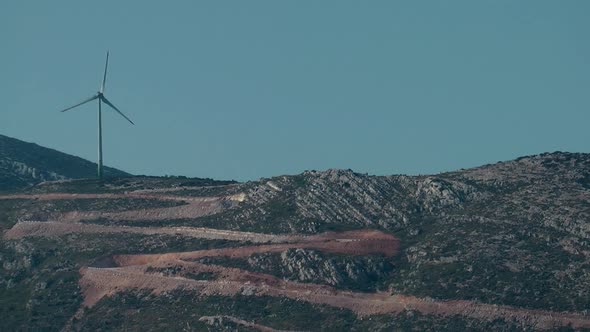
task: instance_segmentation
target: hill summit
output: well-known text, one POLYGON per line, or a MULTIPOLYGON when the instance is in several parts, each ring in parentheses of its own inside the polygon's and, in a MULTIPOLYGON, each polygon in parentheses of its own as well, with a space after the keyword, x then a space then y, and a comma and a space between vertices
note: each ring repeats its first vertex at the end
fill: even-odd
MULTIPOLYGON (((55 150, 30 143, 6 136, 0 134, 0 191, 21 188, 47 181, 63 180, 68 179, 91 178, 96 175, 97 165, 90 161, 55 150)), ((110 167, 105 167, 104 171, 106 177, 119 177, 130 176, 130 174, 110 167)))

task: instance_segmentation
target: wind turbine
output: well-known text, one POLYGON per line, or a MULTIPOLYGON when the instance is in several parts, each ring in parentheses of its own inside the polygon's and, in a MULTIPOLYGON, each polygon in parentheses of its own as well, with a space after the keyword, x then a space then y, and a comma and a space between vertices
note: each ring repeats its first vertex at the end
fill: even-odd
POLYGON ((102 150, 102 115, 101 106, 103 102, 109 106, 123 117, 133 125, 135 124, 104 96, 104 90, 106 81, 108 64, 109 57, 109 53, 107 50, 106 56, 106 60, 103 79, 100 86, 100 90, 94 95, 75 105, 65 109, 60 112, 65 112, 87 103, 94 100, 98 99, 98 166, 97 175, 100 180, 103 176, 102 165, 103 167, 102 150))

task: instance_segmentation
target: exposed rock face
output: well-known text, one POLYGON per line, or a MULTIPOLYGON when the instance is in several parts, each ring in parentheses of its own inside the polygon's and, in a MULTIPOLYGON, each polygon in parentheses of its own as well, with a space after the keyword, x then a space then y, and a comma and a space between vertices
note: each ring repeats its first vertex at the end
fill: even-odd
POLYGON ((415 194, 418 204, 431 213, 444 208, 448 208, 459 207, 465 200, 468 193, 474 190, 469 186, 459 182, 450 182, 433 177, 429 177, 418 183, 417 190, 415 194))
POLYGON ((239 218, 260 214, 264 216, 284 214, 281 219, 287 222, 292 229, 314 232, 319 224, 352 224, 366 226, 379 226, 393 230, 406 225, 412 220, 469 212, 470 217, 476 212, 485 216, 492 215, 496 218, 525 219, 557 227, 587 237, 586 225, 582 225, 577 221, 586 219, 590 216, 584 206, 588 199, 588 189, 590 182, 590 163, 588 155, 580 154, 555 153, 523 158, 514 161, 479 167, 474 169, 431 176, 371 176, 355 173, 349 170, 330 170, 322 172, 310 171, 294 176, 284 176, 244 185, 250 205, 245 208, 239 218), (476 207, 478 211, 464 211, 476 207))
POLYGON ((67 178, 66 177, 50 171, 40 170, 36 168, 27 165, 21 162, 16 161, 12 161, 8 159, 3 159, 5 160, 0 160, 0 166, 5 172, 9 172, 25 178, 28 177, 40 182, 47 181, 63 180, 67 178))
POLYGON ((318 283, 354 289, 367 290, 374 290, 377 285, 372 285, 370 280, 379 280, 388 278, 393 273, 393 265, 387 260, 380 257, 371 256, 342 258, 331 257, 314 250, 304 249, 290 249, 278 254, 268 253, 250 256, 247 261, 253 270, 282 276, 285 280, 318 283))
MULTIPOLYGON (((235 210, 217 217, 220 226, 245 230, 284 233, 294 232, 313 233, 322 231, 372 227, 392 232, 401 238, 403 251, 392 286, 395 290, 439 298, 478 299, 486 302, 579 310, 590 307, 590 191, 590 155, 555 152, 465 170, 429 176, 370 176, 346 170, 309 171, 299 175, 278 177, 241 185, 246 195, 244 203, 235 210), (575 290, 569 293, 564 288, 575 290)), ((291 257, 293 262, 274 262, 279 272, 300 271, 286 277, 296 280, 314 279, 333 284, 350 276, 340 270, 339 277, 333 276, 330 266, 324 266, 323 270, 312 268, 313 255, 302 252, 291 257)))

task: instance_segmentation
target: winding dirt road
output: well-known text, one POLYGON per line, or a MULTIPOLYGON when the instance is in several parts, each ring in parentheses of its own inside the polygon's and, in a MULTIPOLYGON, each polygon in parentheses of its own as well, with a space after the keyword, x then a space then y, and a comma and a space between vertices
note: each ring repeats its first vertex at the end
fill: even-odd
POLYGON ((333 232, 309 236, 294 234, 267 234, 194 227, 150 227, 110 226, 78 222, 85 219, 107 218, 111 220, 159 220, 191 218, 218 213, 234 206, 247 199, 243 194, 224 197, 183 197, 143 191, 134 193, 116 194, 52 194, 0 196, 0 199, 28 199, 49 200, 82 199, 143 198, 182 201, 188 203, 181 206, 117 212, 100 211, 80 212, 76 211, 63 213, 54 221, 45 222, 25 221, 16 224, 3 235, 6 240, 14 240, 26 237, 60 236, 75 233, 130 233, 148 235, 179 235, 189 237, 209 239, 222 239, 250 243, 237 247, 159 254, 115 255, 108 261, 113 265, 106 267, 85 267, 80 269, 81 277, 79 282, 84 294, 84 306, 91 306, 104 297, 128 290, 146 289, 158 294, 177 289, 195 292, 201 295, 238 295, 284 297, 351 310, 360 316, 401 312, 405 310, 414 310, 427 314, 448 316, 459 315, 487 321, 498 319, 514 320, 528 323, 538 329, 549 329, 570 324, 575 328, 590 328, 590 316, 579 313, 567 313, 525 309, 517 307, 487 304, 471 301, 442 301, 388 293, 363 293, 339 290, 328 286, 287 281, 265 274, 251 272, 239 269, 199 263, 194 260, 206 257, 247 257, 255 253, 280 252, 292 248, 307 248, 327 252, 354 255, 377 255, 392 256, 398 253, 400 242, 395 236, 374 230, 362 230, 346 232, 333 232), (197 280, 186 277, 206 272, 215 276, 205 280, 197 280), (188 272, 192 274, 165 275, 162 270, 188 272))
MULTIPOLYGON (((145 289, 150 290, 155 294, 160 294, 177 289, 194 292, 204 296, 212 295, 233 296, 237 295, 285 297, 317 304, 322 304, 351 310, 361 317, 377 314, 400 313, 406 310, 414 310, 426 314, 449 316, 459 315, 486 321, 501 319, 513 320, 531 325, 538 329, 551 329, 557 326, 566 326, 570 324, 574 329, 590 328, 590 317, 580 314, 525 309, 511 306, 493 305, 469 301, 438 301, 410 296, 382 293, 363 293, 338 290, 330 286, 286 281, 270 275, 214 265, 205 264, 169 257, 170 259, 151 261, 143 265, 132 265, 107 268, 97 268, 89 267, 81 269, 82 278, 79 282, 85 297, 84 306, 91 306, 105 296, 109 296, 121 291, 145 289), (194 275, 205 272, 215 274, 215 279, 197 280, 175 275, 169 276, 157 271, 162 269, 190 272, 194 275)), ((208 251, 199 256, 218 255, 218 252, 208 251)))

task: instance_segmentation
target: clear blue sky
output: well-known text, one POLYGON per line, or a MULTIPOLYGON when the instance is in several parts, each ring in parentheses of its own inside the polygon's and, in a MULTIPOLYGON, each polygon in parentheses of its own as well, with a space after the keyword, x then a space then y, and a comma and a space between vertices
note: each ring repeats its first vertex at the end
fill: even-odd
POLYGON ((295 174, 307 169, 346 168, 369 174, 434 173, 549 151, 590 152, 590 1, 275 1, 3 1, 0 5, 0 97, 0 133, 96 161, 96 104, 67 113, 57 111, 98 91, 106 49, 112 51, 106 96, 138 124, 133 127, 109 109, 104 116, 105 163, 134 173, 163 175, 169 174, 244 180, 283 174, 295 174))

